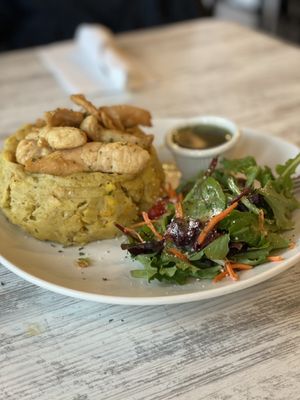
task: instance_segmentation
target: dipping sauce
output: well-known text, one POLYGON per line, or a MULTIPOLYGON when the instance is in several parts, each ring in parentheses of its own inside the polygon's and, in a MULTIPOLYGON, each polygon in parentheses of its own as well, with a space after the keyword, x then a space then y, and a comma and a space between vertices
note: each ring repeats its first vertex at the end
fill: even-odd
POLYGON ((185 148, 194 149, 208 149, 219 146, 229 141, 232 137, 231 133, 227 130, 221 127, 215 125, 203 124, 197 125, 192 125, 180 128, 173 135, 173 141, 180 146, 185 148))

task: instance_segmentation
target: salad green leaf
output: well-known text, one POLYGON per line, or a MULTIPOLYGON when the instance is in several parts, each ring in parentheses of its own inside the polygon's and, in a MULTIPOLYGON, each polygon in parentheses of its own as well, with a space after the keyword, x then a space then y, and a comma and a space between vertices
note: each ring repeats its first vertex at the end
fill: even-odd
POLYGON ((230 238, 229 234, 224 234, 216 239, 207 246, 205 247, 203 251, 207 258, 211 260, 223 260, 227 256, 229 249, 228 245, 229 245, 230 238))
POLYGON ((251 171, 253 170, 253 167, 257 167, 257 163, 253 156, 248 156, 241 159, 224 159, 222 162, 225 172, 226 170, 229 174, 236 173, 243 173, 246 175, 251 171))
POLYGON ((278 174, 278 178, 275 180, 274 185, 277 190, 278 191, 282 191, 286 193, 288 195, 290 195, 293 188, 292 177, 300 163, 300 152, 294 159, 290 159, 283 165, 277 165, 276 170, 278 174))
POLYGON ((253 266, 254 266, 267 262, 267 258, 269 254, 269 249, 267 248, 263 248, 259 249, 250 249, 246 252, 242 252, 233 256, 232 255, 232 260, 239 263, 247 264, 253 266))
POLYGON ((226 199, 221 186, 218 181, 211 177, 206 178, 202 177, 197 181, 189 193, 188 193, 183 202, 184 211, 187 216, 194 218, 198 218, 201 220, 206 220, 219 213, 226 208, 226 199))
MULTIPOLYGON (((246 196, 245 196, 241 198, 241 202, 247 207, 249 211, 251 211, 255 214, 259 215, 259 209, 253 204, 250 201, 246 196)), ((237 196, 241 194, 242 192, 238 187, 233 178, 234 177, 229 177, 227 181, 228 182, 228 186, 233 193, 234 194, 237 196)), ((248 182, 247 180, 246 185, 248 188, 248 182)))
POLYGON ((235 210, 219 224, 220 229, 228 231, 230 235, 230 239, 234 242, 244 242, 251 246, 257 246, 263 240, 264 236, 259 225, 259 220, 257 215, 250 212, 243 212, 235 210))
POLYGON ((294 224, 292 217, 292 212, 299 207, 299 203, 294 196, 290 193, 288 198, 283 191, 279 192, 276 190, 276 186, 273 181, 269 181, 265 186, 257 191, 263 196, 265 200, 272 210, 274 215, 275 223, 279 230, 288 230, 293 228, 294 224))

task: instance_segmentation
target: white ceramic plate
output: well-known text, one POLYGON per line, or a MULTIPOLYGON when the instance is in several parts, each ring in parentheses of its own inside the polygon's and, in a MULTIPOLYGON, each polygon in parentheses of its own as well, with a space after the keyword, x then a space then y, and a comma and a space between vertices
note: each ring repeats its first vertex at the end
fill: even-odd
MULTIPOLYGON (((284 261, 264 264, 249 271, 243 271, 240 275, 240 281, 233 282, 228 279, 216 284, 205 280, 197 281, 181 286, 153 282, 150 284, 143 280, 132 278, 129 271, 137 267, 119 247, 123 239, 118 239, 95 242, 87 245, 80 251, 78 247, 64 248, 59 245, 40 241, 28 236, 11 224, 0 213, 0 260, 3 265, 21 277, 35 284, 58 293, 83 299, 115 304, 146 305, 179 303, 195 301, 219 296, 241 290, 266 280, 293 266, 300 258, 300 221, 299 214, 294 216, 297 223, 296 228, 291 234, 296 242, 296 248, 283 252, 284 261), (80 269, 74 265, 81 252, 93 260, 93 265, 85 269, 80 269)), ((273 167, 278 163, 282 163, 297 154, 299 149, 295 146, 278 138, 244 129, 242 139, 234 151, 232 157, 242 157, 246 155, 253 155, 259 163, 273 167)), ((160 157, 164 161, 172 161, 171 155, 163 145, 164 133, 172 126, 183 121, 176 119, 155 120, 152 131, 156 134, 156 144, 160 157)))

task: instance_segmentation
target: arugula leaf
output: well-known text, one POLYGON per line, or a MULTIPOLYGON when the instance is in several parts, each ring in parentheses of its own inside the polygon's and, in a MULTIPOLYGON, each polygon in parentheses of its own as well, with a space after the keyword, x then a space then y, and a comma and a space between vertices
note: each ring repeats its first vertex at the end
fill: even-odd
POLYGON ((190 265, 181 261, 165 252, 163 252, 160 256, 156 255, 155 256, 139 255, 134 258, 143 264, 144 268, 144 272, 140 272, 143 270, 135 270, 131 271, 131 275, 135 277, 146 278, 150 283, 154 278, 160 281, 164 280, 173 281, 179 284, 184 284, 187 278, 188 278, 189 274, 185 272, 185 269, 188 269, 190 265))
POLYGON ((248 168, 246 176, 247 176, 247 178, 245 186, 248 187, 252 186, 261 169, 259 166, 253 166, 248 168))
POLYGON ((231 260, 235 262, 242 263, 254 266, 266 262, 270 251, 266 247, 261 249, 250 250, 242 253, 239 253, 231 257, 231 260))
POLYGON ((246 178, 246 186, 252 186, 255 180, 259 181, 263 188, 269 180, 274 180, 273 174, 270 168, 266 166, 262 167, 258 166, 255 160, 252 156, 249 156, 241 159, 229 160, 225 159, 222 161, 225 171, 228 175, 232 175, 232 173, 241 173, 245 174, 246 178))
MULTIPOLYGON (((156 274, 157 274, 157 268, 155 268, 155 264, 157 260, 158 259, 154 256, 142 255, 138 255, 133 258, 143 264, 146 275, 147 278, 149 282, 153 279, 154 279, 156 274)), ((137 274, 137 272, 134 272, 139 270, 135 270, 131 271, 131 274, 137 274)))
POLYGON ((297 168, 300 164, 300 152, 295 158, 291 159, 290 159, 283 165, 277 165, 276 170, 279 176, 277 178, 274 183, 274 186, 277 190, 278 191, 291 192, 293 188, 293 184, 291 176, 294 174, 297 168))
POLYGON ((159 274, 165 276, 169 277, 169 278, 173 277, 176 273, 177 272, 177 268, 176 263, 174 266, 170 267, 161 267, 159 271, 159 274))
MULTIPOLYGON (((260 210, 245 197, 244 196, 241 200, 241 201, 248 209, 250 211, 258 215, 260 210)), ((228 185, 233 194, 237 195, 237 196, 241 194, 241 192, 237 185, 232 177, 229 177, 228 180, 228 185)))
POLYGON ((170 254, 165 251, 163 251, 161 255, 161 264, 165 266, 169 266, 178 265, 180 269, 184 270, 189 268, 190 264, 179 259, 173 255, 170 254))
POLYGON ((216 239, 203 249, 203 251, 207 258, 213 260, 223 260, 226 256, 228 253, 229 249, 228 245, 230 240, 230 238, 229 234, 224 234, 216 239))
POLYGON ((272 209, 277 227, 281 230, 288 230, 293 228, 294 224, 292 220, 292 212, 299 207, 299 203, 294 196, 288 197, 283 194, 285 193, 280 193, 275 189, 273 181, 269 181, 264 188, 259 189, 258 191, 264 198, 267 203, 272 209))
POLYGON ((231 240, 235 242, 244 242, 252 246, 256 246, 260 244, 263 239, 263 234, 260 229, 258 217, 257 215, 250 212, 242 212, 237 210, 233 210, 229 216, 219 223, 219 228, 228 231, 230 235, 231 240))
POLYGON ((275 233, 269 233, 266 238, 264 245, 260 248, 251 248, 244 252, 236 254, 231 257, 233 261, 239 262, 251 265, 257 265, 268 261, 268 257, 271 251, 280 249, 287 248, 289 244, 288 240, 279 234, 275 233))
POLYGON ((191 272, 191 276, 200 279, 212 279, 221 272, 221 266, 219 265, 214 265, 216 266, 209 267, 204 269, 198 268, 193 269, 191 272))
POLYGON ((269 232, 266 238, 266 240, 269 248, 271 252, 271 250, 288 248, 289 246, 289 240, 281 235, 277 233, 269 232))
POLYGON ((204 255, 204 251, 202 250, 200 251, 194 252, 188 255, 189 260, 193 262, 194 261, 198 261, 202 259, 204 255))
POLYGON ((131 275, 136 278, 142 278, 146 279, 150 282, 154 279, 161 281, 167 281, 179 284, 184 284, 190 276, 191 277, 202 279, 213 279, 220 271, 220 266, 218 265, 208 266, 203 263, 203 268, 183 261, 165 252, 158 256, 139 255, 133 258, 142 263, 144 267, 143 271, 140 269, 132 270, 131 275))
POLYGON ((171 277, 167 275, 162 275, 158 274, 156 278, 157 279, 160 281, 168 281, 171 283, 175 283, 180 285, 184 285, 187 281, 189 276, 186 272, 179 269, 176 269, 176 270, 175 274, 171 277))
POLYGON ((263 168, 260 167, 258 172, 256 178, 260 183, 263 188, 270 180, 274 180, 274 176, 271 169, 267 166, 266 166, 263 168))
POLYGON ((229 171, 230 173, 234 172, 235 173, 243 173, 247 175, 250 168, 251 168, 251 172, 253 167, 257 167, 257 164, 253 156, 248 156, 241 159, 234 159, 230 160, 228 159, 224 159, 222 160, 222 164, 225 170, 229 171))
POLYGON ((137 278, 141 278, 148 279, 148 274, 146 269, 137 269, 135 270, 131 270, 130 273, 132 277, 137 278))
POLYGON ((226 199, 221 186, 218 181, 211 177, 207 177, 206 179, 201 179, 197 181, 192 189, 185 198, 183 202, 184 212, 186 216, 194 218, 198 218, 201 220, 206 220, 219 213, 225 209, 226 205, 226 199))
POLYGON ((168 265, 170 270, 170 266, 176 267, 176 272, 172 276, 173 280, 180 284, 185 282, 189 277, 194 277, 204 279, 210 279, 215 277, 220 271, 220 266, 216 265, 208 266, 204 261, 196 265, 180 260, 176 257, 163 251, 160 262, 164 267, 159 269, 159 274, 162 280, 168 275, 167 279, 171 277, 169 271, 166 271, 165 265, 168 265))
POLYGON ((293 184, 291 176, 295 173, 296 169, 300 164, 300 153, 294 158, 289 160, 283 165, 279 165, 275 168, 279 176, 273 180, 269 180, 265 186, 259 190, 259 193, 264 196, 265 200, 272 210, 273 212, 277 228, 281 230, 285 230, 292 229, 294 225, 292 219, 292 212, 300 206, 300 203, 297 201, 292 192, 293 184))
POLYGON ((289 244, 288 240, 279 234, 275 233, 268 233, 265 243, 263 244, 261 248, 250 248, 248 251, 236 254, 231 257, 232 261, 248 264, 254 266, 268 261, 267 257, 269 256, 270 252, 276 249, 280 249, 287 248, 289 244))

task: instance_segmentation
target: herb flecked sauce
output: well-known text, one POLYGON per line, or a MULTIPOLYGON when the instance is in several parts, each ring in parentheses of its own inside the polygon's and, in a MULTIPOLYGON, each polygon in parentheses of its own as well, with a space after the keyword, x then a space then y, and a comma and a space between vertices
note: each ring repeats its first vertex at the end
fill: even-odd
POLYGON ((232 136, 229 131, 223 128, 213 125, 208 125, 202 124, 200 125, 196 125, 183 127, 179 129, 173 136, 173 141, 182 147, 192 149, 208 149, 219 146, 225 143, 230 140, 232 136))

